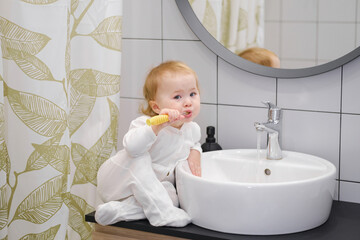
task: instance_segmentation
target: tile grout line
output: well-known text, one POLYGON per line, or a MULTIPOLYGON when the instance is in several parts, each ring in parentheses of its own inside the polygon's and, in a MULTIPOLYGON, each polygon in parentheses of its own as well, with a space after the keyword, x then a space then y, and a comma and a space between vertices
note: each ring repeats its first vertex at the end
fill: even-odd
POLYGON ((341 155, 342 131, 342 103, 343 85, 343 66, 341 66, 341 71, 340 84, 341 82, 340 89, 340 110, 339 135, 339 156, 338 177, 339 181, 338 182, 338 199, 340 202, 340 192, 341 172, 340 174, 341 168, 341 155))
POLYGON ((344 182, 349 183, 360 184, 360 182, 357 181, 345 180, 338 179, 339 182, 344 182))
POLYGON ((316 48, 315 55, 315 61, 316 65, 319 65, 319 16, 320 12, 319 8, 320 4, 318 0, 317 3, 317 7, 316 11, 317 9, 316 18, 316 41, 315 45, 316 43, 315 50, 316 48))
POLYGON ((163 8, 163 0, 161 0, 161 62, 165 61, 164 60, 164 43, 163 28, 164 21, 163 16, 164 9, 163 8))
POLYGON ((218 105, 219 99, 218 101, 219 95, 219 89, 218 91, 219 83, 219 56, 217 56, 216 59, 216 132, 217 142, 219 142, 219 110, 219 103, 218 105))
POLYGON ((358 40, 358 35, 357 37, 358 31, 357 33, 358 20, 357 22, 358 16, 358 11, 359 3, 360 2, 356 1, 355 12, 355 25, 354 23, 355 27, 355 47, 356 49, 356 44, 358 40))

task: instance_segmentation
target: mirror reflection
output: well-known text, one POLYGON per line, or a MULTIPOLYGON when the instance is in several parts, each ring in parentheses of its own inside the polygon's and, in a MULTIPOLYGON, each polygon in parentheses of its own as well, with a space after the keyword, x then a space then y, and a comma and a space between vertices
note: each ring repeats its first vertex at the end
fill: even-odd
MULTIPOLYGON (((336 59, 348 53, 359 46, 360 30, 360 16, 357 12, 358 5, 356 0, 338 1, 334 0, 240 0, 188 0, 198 18, 213 37, 235 54, 240 55, 251 48, 268 50, 278 57, 279 65, 271 66, 291 69, 300 68, 305 68, 323 64, 336 59)), ((246 60, 254 61, 243 56, 246 60)))

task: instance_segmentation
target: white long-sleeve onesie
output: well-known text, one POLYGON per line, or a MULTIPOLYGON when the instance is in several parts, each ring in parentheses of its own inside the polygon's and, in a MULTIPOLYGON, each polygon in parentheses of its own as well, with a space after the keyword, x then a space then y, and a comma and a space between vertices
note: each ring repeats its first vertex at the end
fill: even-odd
POLYGON ((100 224, 106 225, 121 220, 133 220, 139 217, 138 211, 140 206, 152 225, 161 226, 161 225, 178 226, 186 224, 184 218, 188 218, 187 214, 180 209, 174 207, 169 195, 164 186, 169 190, 174 192, 174 170, 178 162, 187 159, 192 148, 201 152, 200 139, 200 127, 194 122, 184 123, 180 129, 169 126, 161 130, 156 137, 152 128, 146 125, 147 116, 142 116, 132 121, 128 132, 124 137, 123 143, 124 149, 120 151, 114 156, 106 161, 100 168, 97 176, 98 182, 98 191, 102 199, 106 203, 100 208, 98 207, 95 216, 100 224), (117 208, 121 209, 122 213, 118 212, 118 216, 109 218, 106 214, 109 215, 110 209, 113 211, 117 208), (129 203, 132 207, 113 207, 122 205, 118 200, 129 203), (138 214, 132 215, 126 215, 126 211, 134 211, 138 214), (107 202, 109 207, 112 203, 112 207, 108 208, 106 206, 107 202))

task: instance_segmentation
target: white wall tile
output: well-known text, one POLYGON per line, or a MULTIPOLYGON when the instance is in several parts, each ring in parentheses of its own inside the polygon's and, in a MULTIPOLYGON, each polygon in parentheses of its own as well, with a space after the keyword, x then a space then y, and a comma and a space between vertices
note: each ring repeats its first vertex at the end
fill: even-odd
MULTIPOLYGON (((232 106, 225 106, 219 105, 218 110, 218 141, 223 149, 257 149, 257 133, 254 126, 254 122, 263 122, 267 121, 267 109, 265 108, 238 107, 232 106)), ((261 148, 264 149, 266 148, 266 135, 265 133, 261 135, 261 148)))
POLYGON ((356 13, 357 17, 356 21, 359 22, 360 22, 360 13, 359 15, 360 11, 360 7, 359 0, 357 0, 357 15, 356 13))
MULTIPOLYGON (((356 47, 360 46, 360 23, 356 23, 356 44, 355 48, 356 47)), ((358 15, 360 15, 359 13, 358 15)))
POLYGON ((316 21, 317 19, 318 4, 317 1, 311 0, 300 0, 302 1, 294 0, 285 0, 287 1, 282 1, 282 21, 316 21))
POLYGON ((314 155, 325 159, 331 162, 336 166, 337 170, 339 169, 339 140, 340 114, 331 113, 311 112, 301 111, 283 110, 282 127, 282 146, 283 150, 287 150, 301 152, 314 155))
POLYGON ((355 41, 355 23, 319 23, 318 28, 319 26, 318 35, 318 59, 336 59, 346 54, 355 49, 356 42, 355 41))
POLYGON ((140 116, 141 114, 139 110, 140 105, 146 102, 144 101, 145 100, 120 98, 119 120, 118 131, 118 150, 122 149, 123 147, 122 141, 124 136, 127 132, 129 128, 131 121, 140 116))
POLYGON ((360 203, 360 183, 344 182, 341 181, 340 184, 340 201, 351 202, 356 203, 360 203))
POLYGON ((360 115, 360 96, 359 92, 360 88, 360 69, 359 67, 360 63, 360 59, 358 56, 358 58, 347 64, 343 66, 343 83, 342 106, 342 111, 345 113, 359 113, 360 115))
POLYGON ((359 139, 360 133, 360 115, 352 115, 342 114, 341 143, 341 156, 340 179, 342 180, 355 181, 360 182, 360 143, 359 139))
POLYGON ((275 103, 276 85, 276 79, 274 78, 265 77, 256 75, 246 72, 231 65, 219 58, 218 69, 219 67, 218 80, 218 98, 220 104, 232 104, 236 105, 257 106, 264 106, 260 101, 270 101, 275 103))
POLYGON ((166 39, 178 39, 189 40, 196 40, 198 39, 187 24, 180 12, 176 4, 175 0, 163 0, 163 38, 166 39))
POLYGON ((265 3, 265 14, 264 12, 265 21, 280 21, 281 19, 281 0, 266 0, 265 3))
POLYGON ((215 105, 205 104, 201 104, 201 108, 200 113, 196 119, 194 121, 198 123, 201 129, 201 139, 200 143, 202 144, 204 143, 207 136, 206 134, 206 130, 207 126, 214 126, 215 128, 215 138, 217 139, 218 130, 217 127, 217 106, 215 105))
POLYGON ((265 27, 264 46, 265 48, 270 50, 274 52, 276 55, 280 56, 280 48, 281 44, 280 37, 280 23, 278 22, 265 22, 265 27))
POLYGON ((285 58, 294 59, 314 59, 316 55, 316 38, 317 34, 316 29, 316 23, 305 23, 287 22, 283 22, 282 25, 282 33, 281 44, 282 42, 281 51, 281 57, 285 58))
POLYGON ((122 58, 126 60, 122 62, 122 73, 120 85, 120 93, 122 97, 134 97, 141 98, 143 97, 142 90, 145 79, 147 75, 151 68, 156 66, 161 63, 161 55, 162 51, 161 46, 161 40, 145 40, 127 39, 123 39, 122 42, 123 47, 122 54, 122 58))
POLYGON ((161 39, 161 20, 161 0, 153 0, 149 1, 137 0, 127 0, 123 2, 123 17, 122 38, 140 38, 161 39))
POLYGON ((315 59, 311 60, 293 60, 280 58, 280 62, 281 68, 293 69, 302 68, 312 67, 316 65, 316 61, 315 59))
POLYGON ((323 111, 340 112, 341 88, 341 69, 339 68, 326 73, 305 78, 285 79, 278 79, 278 106, 285 108, 309 110, 323 111))
POLYGON ((198 41, 181 41, 163 40, 163 57, 164 61, 169 60, 179 60, 184 62, 188 65, 197 73, 199 80, 201 99, 202 103, 217 103, 216 92, 216 78, 217 74, 216 63, 216 55, 212 52, 202 43, 198 41))
POLYGON ((356 18, 355 19, 356 13, 356 0, 348 0, 344 1, 334 0, 319 0, 319 21, 332 21, 343 22, 347 21, 354 22, 356 18))

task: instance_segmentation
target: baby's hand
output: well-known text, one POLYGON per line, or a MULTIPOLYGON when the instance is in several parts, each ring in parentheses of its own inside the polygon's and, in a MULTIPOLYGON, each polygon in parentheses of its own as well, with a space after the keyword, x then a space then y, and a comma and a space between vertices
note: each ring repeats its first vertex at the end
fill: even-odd
POLYGON ((169 124, 174 122, 185 118, 183 115, 181 115, 179 111, 174 109, 169 109, 165 108, 160 111, 159 115, 168 115, 169 119, 169 121, 167 125, 169 125, 169 124))
POLYGON ((153 125, 151 126, 156 136, 157 134, 158 136, 159 131, 167 126, 168 126, 175 122, 176 121, 181 120, 185 118, 185 116, 181 115, 179 111, 174 109, 169 109, 165 108, 160 111, 159 115, 168 115, 169 121, 158 125, 153 125))
POLYGON ((201 156, 200 152, 194 149, 191 149, 190 152, 188 159, 187 159, 189 167, 193 175, 201 177, 201 156))

